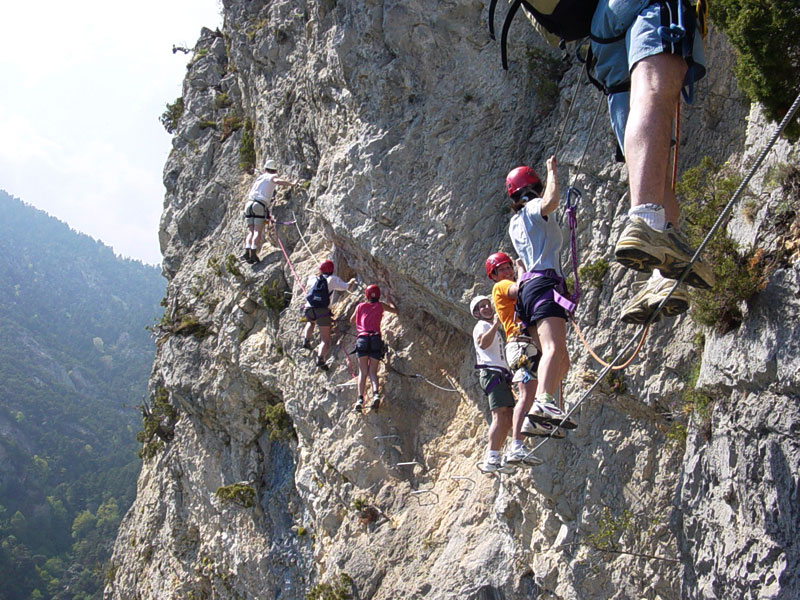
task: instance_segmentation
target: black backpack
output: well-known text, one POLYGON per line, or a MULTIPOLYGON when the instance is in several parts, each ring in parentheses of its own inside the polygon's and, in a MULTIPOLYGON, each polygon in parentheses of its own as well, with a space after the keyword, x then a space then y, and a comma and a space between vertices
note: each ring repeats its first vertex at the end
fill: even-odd
MULTIPOLYGON (((501 53, 503 68, 508 69, 506 47, 509 28, 516 13, 521 6, 547 30, 565 41, 573 41, 589 36, 592 18, 599 0, 514 0, 510 7, 503 25, 501 36, 501 53), (550 10, 548 14, 539 9, 550 10)), ((490 35, 494 40, 494 16, 497 0, 490 0, 489 11, 489 27, 490 35)))
POLYGON ((329 306, 330 302, 330 294, 328 289, 327 280, 324 275, 320 275, 316 281, 313 287, 306 296, 306 299, 312 308, 324 308, 329 306))

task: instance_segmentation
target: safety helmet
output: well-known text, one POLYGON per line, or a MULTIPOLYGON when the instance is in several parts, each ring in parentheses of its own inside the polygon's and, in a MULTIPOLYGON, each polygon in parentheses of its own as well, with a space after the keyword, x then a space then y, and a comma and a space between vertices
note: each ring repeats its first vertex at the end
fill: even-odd
POLYGON ((491 302, 490 298, 484 295, 480 295, 473 298, 470 303, 470 311, 472 315, 476 318, 481 319, 481 317, 477 310, 480 303, 485 300, 491 302))
POLYGON ((488 257, 485 262, 485 268, 487 276, 491 277, 492 274, 495 269, 504 264, 509 264, 513 263, 512 259, 506 254, 502 252, 497 252, 488 257))
POLYGON ((540 179, 534 170, 526 166, 520 166, 509 172, 506 178, 506 189, 511 198, 520 190, 528 186, 532 186, 539 192, 542 185, 540 179))
POLYGON ((365 290, 365 296, 368 301, 376 301, 380 299, 381 291, 378 285, 372 284, 367 286, 365 290))
POLYGON ((269 159, 265 161, 264 166, 264 170, 275 171, 277 171, 277 165, 276 161, 272 159, 269 159))
POLYGON ((333 261, 329 260, 323 260, 319 267, 319 271, 323 274, 329 275, 334 273, 334 265, 333 261))

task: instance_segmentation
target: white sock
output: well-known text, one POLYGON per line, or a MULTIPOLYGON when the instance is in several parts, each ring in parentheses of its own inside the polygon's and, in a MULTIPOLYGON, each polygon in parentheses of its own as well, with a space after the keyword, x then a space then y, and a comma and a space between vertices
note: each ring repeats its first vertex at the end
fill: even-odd
POLYGON ((515 451, 519 449, 524 449, 524 442, 520 440, 512 440, 511 447, 511 451, 515 451))
POLYGON ((656 204, 645 204, 630 208, 628 212, 628 216, 635 216, 641 218, 648 225, 652 228, 659 231, 663 231, 666 225, 665 216, 665 211, 663 207, 656 204))
POLYGON ((543 393, 536 396, 536 401, 542 404, 550 404, 555 405, 555 399, 553 395, 548 393, 543 393))
POLYGON ((485 457, 485 463, 496 463, 500 462, 500 451, 487 450, 485 457))

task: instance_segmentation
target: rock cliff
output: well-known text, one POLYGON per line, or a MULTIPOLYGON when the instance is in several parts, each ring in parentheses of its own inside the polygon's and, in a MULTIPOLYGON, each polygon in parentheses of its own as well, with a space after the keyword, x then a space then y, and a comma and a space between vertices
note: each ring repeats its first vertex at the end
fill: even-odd
MULTIPOLYGON (((490 289, 481 267, 488 253, 510 247, 502 181, 508 168, 523 162, 541 170, 565 128, 558 152, 562 188, 573 182, 584 192, 578 215, 581 262, 609 260, 628 207, 625 168, 613 161, 614 146, 601 96, 580 77, 580 64, 543 45, 522 18, 512 27, 509 73, 500 70, 498 46, 486 34, 486 7, 481 1, 224 1, 224 28, 202 32, 184 83, 184 109, 163 176, 167 190, 160 232, 169 305, 150 386, 175 409, 174 436, 145 461, 134 505, 120 528, 106 598, 377 598, 541 599, 798 598, 798 505, 800 346, 797 255, 784 259, 746 307, 742 325, 723 334, 701 328, 687 315, 653 325, 641 356, 621 375, 607 378, 575 411, 581 426, 564 440, 551 440, 536 451, 545 463, 501 478, 483 476, 474 468, 484 450, 488 411, 474 375, 468 300, 490 289), (390 359, 382 374, 386 400, 380 412, 357 416, 348 352, 354 340, 345 320, 339 321, 331 371, 318 371, 301 344, 303 291, 281 251, 280 240, 303 284, 322 258, 333 258, 340 276, 378 284, 399 304, 399 314, 383 321, 390 359), (275 157, 286 177, 309 183, 277 195, 274 211, 280 223, 255 268, 236 261, 242 245, 241 210, 252 176, 240 167, 252 131, 256 158, 275 157), (712 400, 703 417, 681 414, 683 393, 696 384, 712 400)), ((691 168, 705 155, 743 170, 773 129, 743 99, 731 77, 731 51, 714 32, 708 41, 709 75, 697 89, 702 101, 684 110, 680 165, 691 168)), ((603 356, 613 356, 637 331, 616 318, 638 277, 613 264, 597 287, 586 285, 579 323, 603 356)), ((797 197, 759 176, 751 187, 759 208, 750 220, 736 216, 728 230, 742 245, 757 241, 768 253, 796 238, 797 197), (776 209, 789 224, 775 234, 776 209)), ((570 332, 571 371, 564 391, 568 404, 576 402, 600 370, 570 332)), ((768 162, 797 165, 797 149, 781 141, 768 162)), ((347 319, 359 298, 341 293, 333 299, 337 318, 347 319)))

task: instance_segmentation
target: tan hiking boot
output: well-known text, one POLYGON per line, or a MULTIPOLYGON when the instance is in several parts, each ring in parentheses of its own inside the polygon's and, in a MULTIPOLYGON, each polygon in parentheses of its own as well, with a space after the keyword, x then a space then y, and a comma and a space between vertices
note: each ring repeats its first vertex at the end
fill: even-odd
MULTIPOLYGON (((675 228, 670 227, 663 231, 654 230, 640 218, 631 216, 615 248, 615 259, 624 266, 640 272, 650 273, 657 267, 665 278, 678 279, 694 254, 683 235, 675 228)), ((685 279, 685 283, 698 288, 707 289, 714 285, 714 276, 712 271, 702 260, 698 259, 685 279)))
MULTIPOLYGON (((642 287, 639 291, 623 308, 621 318, 623 322, 633 324, 641 324, 645 322, 659 304, 667 295, 674 285, 676 281, 664 277, 654 271, 650 278, 645 282, 639 282, 642 287)), ((661 314, 671 317, 676 316, 689 309, 688 293, 685 285, 681 284, 672 294, 654 320, 654 322, 659 320, 661 314)))

